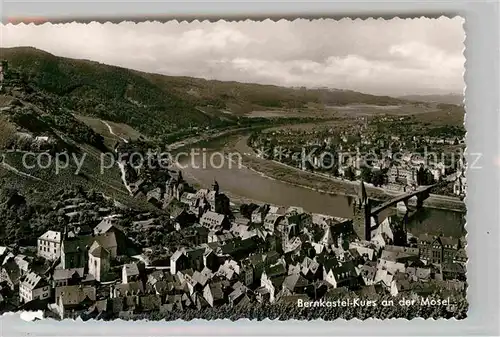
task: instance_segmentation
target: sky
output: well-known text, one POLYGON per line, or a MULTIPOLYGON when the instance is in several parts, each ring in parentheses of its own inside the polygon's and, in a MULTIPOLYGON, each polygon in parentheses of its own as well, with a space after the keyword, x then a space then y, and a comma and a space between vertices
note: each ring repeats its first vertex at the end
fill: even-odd
POLYGON ((58 56, 92 60, 108 64, 154 73, 287 86, 323 87, 354 90, 372 94, 397 96, 413 94, 434 94, 463 93, 464 85, 464 43, 463 19, 458 17, 451 19, 442 17, 438 19, 421 18, 415 19, 323 20, 267 21, 259 22, 248 21, 232 22, 159 22, 107 24, 94 23, 86 24, 75 23, 34 25, 10 24, 0 26, 0 43, 1 47, 30 46, 44 50, 58 56))

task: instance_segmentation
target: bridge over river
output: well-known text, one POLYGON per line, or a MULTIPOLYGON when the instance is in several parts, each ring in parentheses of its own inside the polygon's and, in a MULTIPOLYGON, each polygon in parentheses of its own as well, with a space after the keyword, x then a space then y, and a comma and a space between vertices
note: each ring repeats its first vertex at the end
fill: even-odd
POLYGON ((371 233, 380 223, 379 214, 397 204, 403 202, 408 209, 408 201, 413 198, 417 197, 417 210, 422 208, 424 200, 428 198, 430 194, 430 192, 437 184, 424 186, 420 186, 411 191, 399 195, 372 208, 373 201, 367 197, 365 186, 363 181, 361 181, 358 194, 359 201, 363 211, 362 217, 358 217, 354 219, 355 223, 354 226, 359 229, 362 224, 364 231, 364 239, 370 241, 371 239, 371 233), (372 226, 374 222, 376 226, 372 226), (361 219, 362 223, 359 223, 361 219))
MULTIPOLYGON (((246 167, 230 166, 227 161, 222 165, 215 167, 203 160, 203 156, 197 156, 193 159, 187 156, 179 158, 184 176, 190 183, 200 187, 210 187, 216 178, 222 191, 228 195, 233 202, 248 202, 265 203, 288 206, 299 206, 310 212, 348 218, 354 218, 353 210, 356 197, 324 193, 308 188, 295 186, 276 179, 272 179, 246 167)), ((435 233, 440 232, 447 236, 462 236, 465 220, 462 212, 434 209, 424 207, 417 212, 408 224, 408 228, 411 233, 435 233)), ((373 205, 373 211, 379 213, 379 217, 383 218, 393 213, 392 206, 407 198, 397 194, 391 205, 387 201, 385 209, 379 205, 373 205)), ((227 143, 223 138, 203 145, 208 159, 211 153, 220 153, 227 143)), ((426 187, 421 188, 415 191, 408 192, 408 200, 416 196, 412 193, 422 192, 426 187)))

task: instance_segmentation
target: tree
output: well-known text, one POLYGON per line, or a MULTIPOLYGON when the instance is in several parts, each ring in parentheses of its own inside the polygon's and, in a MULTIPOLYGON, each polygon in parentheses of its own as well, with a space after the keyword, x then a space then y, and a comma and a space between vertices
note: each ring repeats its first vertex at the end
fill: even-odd
POLYGON ((242 204, 240 207, 240 212, 245 218, 250 219, 251 219, 252 212, 259 207, 257 204, 251 203, 249 204, 242 204))
POLYGON ((334 177, 338 177, 340 175, 339 171, 338 166, 336 163, 332 168, 332 174, 334 177))
POLYGON ((15 128, 4 116, 0 116, 0 149, 5 149, 11 145, 14 142, 16 129, 15 128))
POLYGON ((360 175, 362 180, 368 183, 370 183, 372 182, 372 178, 373 174, 370 168, 366 167, 362 167, 361 169, 361 173, 360 175))
POLYGON ((371 182, 372 182, 374 186, 381 186, 385 184, 386 182, 386 176, 382 170, 378 170, 373 173, 371 182))

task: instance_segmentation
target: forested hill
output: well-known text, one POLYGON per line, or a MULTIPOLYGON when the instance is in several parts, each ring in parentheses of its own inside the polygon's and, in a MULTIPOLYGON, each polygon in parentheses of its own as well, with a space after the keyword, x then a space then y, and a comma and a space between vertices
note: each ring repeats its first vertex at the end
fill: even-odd
POLYGON ((102 119, 129 124, 147 135, 163 134, 192 125, 202 126, 210 124, 213 117, 196 108, 210 106, 214 108, 228 110, 237 116, 253 110, 278 108, 283 110, 305 108, 308 103, 327 105, 367 104, 390 105, 407 103, 399 99, 385 96, 375 96, 347 90, 288 88, 278 86, 216 81, 185 77, 177 77, 146 73, 85 60, 80 60, 58 57, 46 52, 30 47, 0 48, 0 57, 7 60, 10 66, 22 73, 31 84, 58 97, 62 106, 84 115, 94 116, 102 119))
POLYGON ((194 123, 201 124, 208 123, 208 117, 196 109, 192 103, 176 95, 173 91, 164 90, 145 78, 130 70, 101 64, 94 62, 57 57, 48 53, 32 48, 10 48, 1 50, 1 57, 7 60, 10 67, 14 68, 26 77, 29 84, 57 97, 61 106, 83 115, 95 116, 107 120, 125 123, 135 127, 147 134, 157 134, 166 133, 174 129, 194 123))

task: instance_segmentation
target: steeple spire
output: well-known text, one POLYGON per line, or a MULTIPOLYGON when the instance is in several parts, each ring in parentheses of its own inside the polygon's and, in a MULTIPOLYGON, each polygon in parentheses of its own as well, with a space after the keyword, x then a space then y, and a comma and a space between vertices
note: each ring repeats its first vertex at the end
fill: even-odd
POLYGON ((217 181, 216 181, 214 177, 214 182, 212 186, 213 188, 213 192, 214 190, 217 195, 219 192, 219 185, 217 181))
POLYGON ((358 197, 360 205, 361 206, 366 205, 368 197, 367 194, 363 179, 362 181, 361 179, 360 188, 360 189, 358 192, 358 197))
POLYGON ((333 236, 332 235, 330 226, 328 226, 325 231, 323 238, 321 239, 321 243, 325 244, 326 245, 332 245, 334 242, 333 236))

